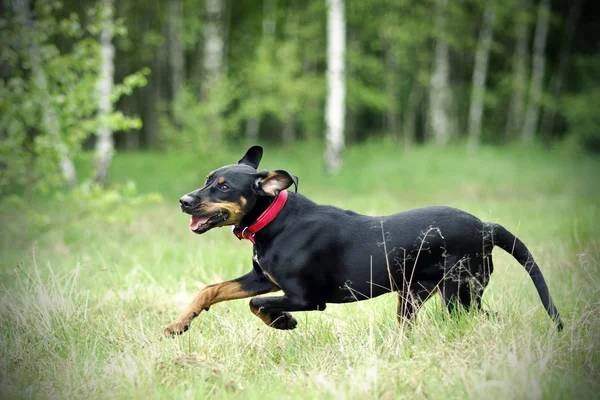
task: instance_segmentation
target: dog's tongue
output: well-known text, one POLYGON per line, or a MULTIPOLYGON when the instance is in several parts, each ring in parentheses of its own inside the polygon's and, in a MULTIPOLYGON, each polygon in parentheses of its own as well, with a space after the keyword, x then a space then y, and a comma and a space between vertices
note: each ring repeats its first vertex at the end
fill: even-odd
POLYGON ((206 223, 207 222, 209 218, 204 218, 194 215, 191 216, 190 225, 190 229, 193 230, 193 231, 198 229, 201 225, 206 223))

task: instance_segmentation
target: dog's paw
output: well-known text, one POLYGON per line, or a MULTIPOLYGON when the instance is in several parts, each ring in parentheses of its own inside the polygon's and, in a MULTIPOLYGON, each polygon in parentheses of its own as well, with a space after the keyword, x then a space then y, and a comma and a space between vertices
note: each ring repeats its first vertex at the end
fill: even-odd
POLYGON ((297 320, 289 313, 285 312, 278 315, 274 318, 270 326, 276 329, 287 330, 295 329, 297 325, 297 320))
POLYGON ((171 337, 183 334, 185 332, 189 329, 189 322, 185 322, 179 321, 175 321, 171 322, 164 331, 165 336, 170 337, 171 337))

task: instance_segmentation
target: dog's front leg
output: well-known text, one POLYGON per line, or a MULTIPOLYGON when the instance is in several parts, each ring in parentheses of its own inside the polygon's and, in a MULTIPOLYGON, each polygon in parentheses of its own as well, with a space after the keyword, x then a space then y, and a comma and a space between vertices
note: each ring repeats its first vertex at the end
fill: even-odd
POLYGON ((214 304, 224 301, 252 297, 257 295, 279 290, 280 289, 262 275, 254 270, 245 275, 230 281, 209 285, 202 289, 196 296, 192 302, 179 317, 170 323, 165 330, 165 334, 169 336, 174 335, 179 335, 188 330, 191 321, 199 315, 201 311, 209 309, 214 304))

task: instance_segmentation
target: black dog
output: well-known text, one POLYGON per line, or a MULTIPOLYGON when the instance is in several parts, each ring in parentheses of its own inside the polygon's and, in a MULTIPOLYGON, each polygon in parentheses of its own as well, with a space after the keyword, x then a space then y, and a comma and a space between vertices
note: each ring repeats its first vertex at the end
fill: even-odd
POLYGON ((428 207, 382 217, 370 217, 328 206, 317 205, 302 195, 285 191, 293 184, 297 186, 297 178, 282 170, 260 172, 256 170, 262 157, 262 147, 254 145, 236 165, 225 166, 210 173, 203 187, 180 198, 181 209, 192 216, 190 226, 192 231, 201 234, 215 227, 233 225, 237 237, 251 240, 254 245, 253 268, 248 274, 233 280, 205 287, 182 314, 165 329, 166 335, 180 334, 188 329, 190 323, 200 312, 221 301, 251 297, 250 309, 268 325, 278 329, 294 329, 298 322, 287 312, 325 309, 327 303, 344 303, 368 299, 393 291, 399 292, 398 319, 409 321, 423 302, 438 290, 451 313, 459 305, 480 309, 482 294, 489 281, 493 268, 491 251, 496 245, 513 255, 525 268, 531 277, 545 308, 560 330, 563 326, 540 269, 525 245, 505 228, 497 224, 483 222, 468 213, 449 207, 428 207), (283 296, 253 297, 257 295, 282 290, 283 296))

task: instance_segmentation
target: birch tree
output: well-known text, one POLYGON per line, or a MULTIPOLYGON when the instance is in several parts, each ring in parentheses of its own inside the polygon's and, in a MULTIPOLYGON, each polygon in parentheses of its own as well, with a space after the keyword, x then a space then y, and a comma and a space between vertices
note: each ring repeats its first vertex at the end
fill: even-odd
POLYGON ((327 80, 326 121, 326 144, 325 159, 327 171, 334 172, 340 169, 342 162, 342 153, 344 146, 345 98, 345 79, 344 75, 345 57, 345 25, 344 0, 327 0, 328 15, 327 20, 327 80))
POLYGON ((527 77, 527 69, 529 57, 529 51, 530 31, 527 19, 528 12, 531 0, 518 0, 518 5, 516 17, 516 25, 515 34, 517 39, 512 64, 512 94, 506 124, 505 136, 508 138, 513 137, 522 128, 525 103, 525 97, 527 77))
POLYGON ((98 108, 98 112, 101 122, 96 133, 96 182, 103 185, 105 184, 109 168, 114 151, 114 143, 112 127, 106 123, 106 118, 112 111, 111 93, 113 88, 114 80, 114 56, 115 50, 112 43, 114 32, 114 7, 113 0, 102 0, 100 7, 100 38, 101 60, 97 87, 99 103, 98 108), (104 124, 102 118, 105 117, 104 124))
POLYGON ((222 29, 224 5, 222 0, 205 0, 205 21, 203 33, 204 43, 203 71, 204 75, 202 85, 201 96, 204 101, 207 98, 218 83, 223 74, 224 41, 222 29))
POLYGON ((73 163, 70 157, 68 148, 63 140, 61 136, 61 123, 59 119, 49 91, 46 74, 43 66, 41 52, 39 46, 33 37, 36 28, 30 14, 30 5, 28 0, 13 0, 13 9, 23 25, 22 31, 26 36, 22 38, 28 45, 28 52, 32 75, 32 82, 39 95, 40 109, 42 119, 40 129, 46 133, 50 138, 57 155, 60 169, 63 178, 66 184, 70 187, 74 187, 77 183, 76 171, 73 163))
MULTIPOLYGON (((263 8, 262 33, 259 45, 259 51, 265 51, 269 52, 273 51, 273 46, 275 37, 276 23, 277 0, 263 0, 263 8)), ((248 146, 254 144, 257 142, 261 124, 260 115, 253 115, 246 120, 245 135, 248 146)))
MULTIPOLYGON (((581 14, 582 0, 574 0, 572 4, 565 24, 562 41, 560 46, 558 64, 556 71, 551 80, 550 88, 551 98, 556 101, 561 94, 564 77, 566 73, 568 64, 570 57, 571 44, 576 31, 577 23, 581 14)), ((541 130, 544 138, 548 139, 553 135, 554 123, 558 107, 554 105, 546 110, 543 117, 541 130)))
POLYGON ((495 17, 495 9, 493 4, 489 4, 485 9, 477 46, 475 58, 475 62, 472 80, 472 88, 469 114, 468 127, 469 143, 471 148, 475 148, 479 145, 481 138, 481 127, 486 80, 488 69, 489 54, 493 36, 493 25, 495 17))
POLYGON ((453 135, 453 127, 451 121, 450 112, 449 108, 452 101, 452 95, 449 82, 450 70, 449 49, 446 37, 447 33, 447 6, 448 0, 437 0, 437 13, 434 24, 434 28, 438 36, 435 45, 429 99, 429 107, 430 127, 435 140, 438 145, 446 145, 451 139, 453 135))
POLYGON ((201 100, 208 104, 213 103, 209 108, 210 110, 207 116, 206 124, 212 135, 218 139, 222 136, 221 127, 219 120, 221 117, 218 101, 213 98, 223 75, 224 48, 225 44, 223 35, 224 1, 220 0, 205 0, 205 16, 203 34, 204 43, 203 76, 201 87, 201 100))
POLYGON ((180 121, 178 121, 173 109, 175 103, 179 97, 182 88, 184 83, 185 73, 185 65, 184 52, 182 40, 183 4, 183 0, 169 0, 168 36, 169 59, 170 65, 171 107, 171 112, 173 120, 176 126, 180 126, 180 121))
POLYGON ((541 0, 539 6, 533 47, 533 60, 531 74, 531 82, 529 92, 527 109, 521 133, 521 137, 523 141, 528 142, 532 141, 537 130, 540 110, 540 102, 542 91, 545 68, 545 51, 550 15, 550 0, 541 0))

